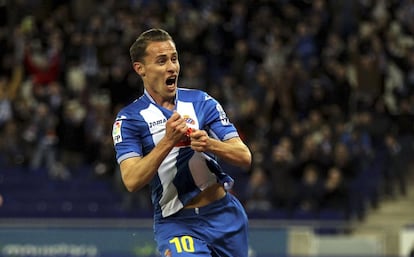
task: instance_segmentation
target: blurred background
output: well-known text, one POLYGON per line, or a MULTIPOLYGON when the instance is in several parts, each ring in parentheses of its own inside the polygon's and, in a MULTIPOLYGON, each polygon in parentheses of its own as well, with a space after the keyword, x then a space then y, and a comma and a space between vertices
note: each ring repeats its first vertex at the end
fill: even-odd
POLYGON ((242 201, 251 219, 251 256, 414 256, 414 174, 413 170, 414 128, 414 1, 410 0, 217 0, 213 1, 191 0, 0 0, 0 253, 4 256, 156 256, 151 227, 152 209, 148 188, 135 193, 127 193, 120 180, 111 135, 112 124, 119 109, 143 94, 141 79, 132 71, 128 49, 139 34, 149 28, 158 27, 167 30, 176 41, 181 67, 179 85, 204 90, 219 100, 253 153, 253 166, 246 172, 224 163, 224 168, 237 180, 232 192, 242 201))

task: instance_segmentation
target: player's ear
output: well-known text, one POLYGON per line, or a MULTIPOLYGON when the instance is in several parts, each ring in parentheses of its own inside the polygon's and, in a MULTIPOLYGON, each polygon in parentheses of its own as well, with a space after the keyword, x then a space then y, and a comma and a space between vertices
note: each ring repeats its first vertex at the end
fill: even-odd
POLYGON ((145 65, 144 67, 143 63, 139 62, 134 62, 133 65, 133 67, 135 71, 139 76, 144 77, 145 75, 145 65))

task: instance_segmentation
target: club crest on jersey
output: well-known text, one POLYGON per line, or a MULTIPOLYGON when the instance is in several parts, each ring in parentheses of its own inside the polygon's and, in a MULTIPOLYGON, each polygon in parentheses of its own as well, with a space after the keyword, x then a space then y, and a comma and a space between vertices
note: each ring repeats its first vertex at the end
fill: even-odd
MULTIPOLYGON (((191 143, 190 136, 189 138, 189 133, 191 133, 191 127, 190 127, 186 135, 187 137, 178 143, 177 142, 176 147, 178 147, 189 146, 191 143)), ((191 125, 195 125, 195 120, 188 115, 184 115, 182 116, 186 123, 186 124, 191 125)))
POLYGON ((188 115, 183 115, 183 119, 187 122, 185 123, 193 125, 195 124, 195 120, 188 115))
POLYGON ((122 120, 116 120, 113 126, 112 135, 114 144, 116 144, 122 142, 122 137, 121 130, 122 120))

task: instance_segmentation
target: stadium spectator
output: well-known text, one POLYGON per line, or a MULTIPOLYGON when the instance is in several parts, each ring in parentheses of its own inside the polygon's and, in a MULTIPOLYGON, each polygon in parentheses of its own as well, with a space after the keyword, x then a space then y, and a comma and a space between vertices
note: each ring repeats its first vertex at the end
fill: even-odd
POLYGON ((264 169, 259 166, 253 168, 246 190, 246 200, 244 204, 247 211, 250 212, 261 211, 259 212, 268 211, 272 210, 271 194, 271 190, 272 186, 264 169))
POLYGON ((349 209, 349 189, 346 181, 343 176, 342 172, 339 168, 335 167, 330 167, 327 172, 326 178, 325 176, 324 181, 322 192, 320 206, 320 210, 331 210, 338 211, 342 213, 347 216, 350 216, 349 209))
POLYGON ((271 151, 271 155, 268 161, 264 161, 263 164, 268 174, 269 180, 271 184, 271 192, 270 198, 272 202, 272 207, 279 209, 286 209, 290 210, 292 206, 293 197, 295 192, 294 178, 292 173, 294 168, 296 164, 296 159, 293 152, 293 147, 291 139, 286 136, 281 138, 278 144, 274 145, 271 151))
POLYGON ((312 213, 317 213, 320 209, 323 190, 323 178, 321 175, 321 169, 317 166, 313 164, 307 164, 303 169, 302 174, 299 181, 297 181, 295 188, 295 194, 293 202, 294 206, 294 211, 300 211, 312 213))

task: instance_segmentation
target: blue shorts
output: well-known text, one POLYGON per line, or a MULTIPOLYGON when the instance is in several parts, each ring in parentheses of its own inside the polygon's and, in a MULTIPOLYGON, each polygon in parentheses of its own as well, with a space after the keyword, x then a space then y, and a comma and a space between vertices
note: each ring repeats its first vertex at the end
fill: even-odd
POLYGON ((154 227, 155 235, 155 239, 162 257, 192 257, 196 256, 201 257, 248 257, 248 219, 243 207, 237 198, 228 192, 225 197, 208 205, 199 208, 183 209, 177 213, 164 219, 155 222, 154 227))

